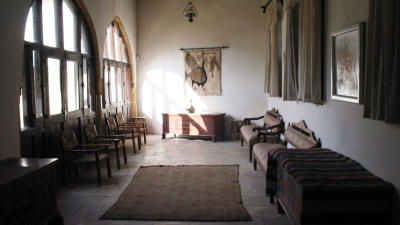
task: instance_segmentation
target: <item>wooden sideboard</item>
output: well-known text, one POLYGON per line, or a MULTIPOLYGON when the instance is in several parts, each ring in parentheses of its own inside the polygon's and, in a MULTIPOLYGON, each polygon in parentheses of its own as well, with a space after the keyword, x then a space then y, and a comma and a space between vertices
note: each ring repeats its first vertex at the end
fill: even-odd
POLYGON ((172 133, 176 135, 189 136, 201 136, 210 137, 215 143, 216 139, 220 140, 224 140, 225 120, 225 113, 211 114, 191 114, 193 113, 185 114, 175 114, 165 113, 162 114, 163 120, 163 126, 162 137, 164 140, 166 133, 172 133))
POLYGON ((56 167, 57 159, 43 158, 10 158, 0 162, 0 224, 9 225, 20 225, 63 224, 63 219, 59 213, 57 208, 56 195, 56 167))

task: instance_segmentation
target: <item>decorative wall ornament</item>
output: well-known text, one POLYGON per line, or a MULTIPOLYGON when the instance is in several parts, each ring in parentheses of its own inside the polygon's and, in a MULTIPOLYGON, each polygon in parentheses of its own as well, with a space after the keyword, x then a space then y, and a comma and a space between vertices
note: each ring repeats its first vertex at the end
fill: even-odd
POLYGON ((190 18, 188 19, 191 24, 193 22, 193 18, 197 16, 198 14, 198 12, 194 5, 193 5, 191 0, 190 0, 187 6, 184 8, 183 13, 184 16, 190 18))
POLYGON ((332 75, 331 79, 332 81, 332 99, 346 101, 356 103, 360 103, 360 93, 362 93, 362 78, 364 65, 363 60, 364 52, 364 23, 358 24, 331 35, 332 39, 332 75))
POLYGON ((186 50, 182 49, 184 52, 184 58, 185 80, 188 85, 193 89, 193 91, 202 96, 207 95, 221 95, 221 48, 214 49, 202 49, 186 50))

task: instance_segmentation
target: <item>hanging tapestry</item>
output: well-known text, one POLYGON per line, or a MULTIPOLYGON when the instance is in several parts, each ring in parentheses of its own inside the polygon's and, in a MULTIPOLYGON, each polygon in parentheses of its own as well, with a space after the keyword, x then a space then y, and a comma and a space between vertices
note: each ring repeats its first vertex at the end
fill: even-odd
POLYGON ((184 58, 185 80, 188 85, 192 88, 194 92, 201 96, 210 95, 221 95, 221 49, 209 49, 205 50, 184 50, 184 58))

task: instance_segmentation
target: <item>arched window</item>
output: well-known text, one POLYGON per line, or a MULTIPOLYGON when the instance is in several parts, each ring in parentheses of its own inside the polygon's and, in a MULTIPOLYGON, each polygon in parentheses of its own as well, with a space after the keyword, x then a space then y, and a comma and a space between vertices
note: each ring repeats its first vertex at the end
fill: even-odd
POLYGON ((122 36, 121 31, 116 22, 113 22, 107 29, 106 37, 104 43, 103 61, 104 69, 104 88, 103 107, 116 107, 124 105, 127 105, 131 103, 131 76, 130 65, 128 57, 126 45, 123 37, 122 36))
POLYGON ((94 109, 93 102, 90 90, 94 84, 92 72, 92 59, 90 43, 88 39, 89 35, 86 21, 76 6, 73 0, 35 0, 30 8, 26 23, 24 38, 25 42, 25 55, 24 74, 21 86, 20 117, 21 123, 21 127, 27 127, 36 126, 36 121, 43 119, 60 118, 65 117, 69 113, 87 113, 94 109))

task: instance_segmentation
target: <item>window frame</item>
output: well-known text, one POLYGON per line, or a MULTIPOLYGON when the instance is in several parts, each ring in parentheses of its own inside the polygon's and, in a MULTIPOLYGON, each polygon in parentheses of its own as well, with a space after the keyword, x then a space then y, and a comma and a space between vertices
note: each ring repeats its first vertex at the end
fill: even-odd
MULTIPOLYGON (((128 50, 126 46, 125 39, 122 37, 120 29, 115 21, 108 26, 107 31, 111 28, 111 32, 107 32, 106 33, 103 49, 103 82, 104 84, 102 101, 103 109, 111 107, 119 107, 126 104, 130 104, 130 101, 128 101, 127 92, 126 88, 129 86, 126 83, 127 75, 126 71, 130 71, 131 65, 128 58, 128 50), (110 71, 111 66, 115 68, 115 80, 117 76, 117 70, 120 69, 121 73, 120 85, 122 89, 121 92, 121 101, 112 102, 111 90, 110 79, 111 78, 110 71), (119 39, 119 43, 120 49, 118 50, 120 53, 120 59, 116 61, 116 51, 115 46, 115 31, 118 35, 119 39), (109 45, 108 38, 109 33, 111 34, 110 40, 111 46, 109 45), (107 77, 107 83, 105 77, 106 75, 105 70, 108 70, 107 77), (124 55, 127 57, 126 62, 124 62, 124 55), (111 52, 111 56, 107 53, 111 52), (123 45, 126 48, 122 48, 123 45)), ((118 91, 118 85, 116 81, 115 84, 116 96, 118 91)))
POLYGON ((53 47, 44 45, 43 38, 42 5, 42 0, 34 0, 31 6, 33 11, 33 28, 36 42, 24 41, 24 78, 27 82, 26 83, 27 99, 28 120, 25 124, 25 128, 34 127, 43 119, 48 120, 65 120, 67 114, 72 116, 77 115, 86 115, 91 114, 95 111, 95 107, 90 103, 94 102, 95 93, 89 89, 94 87, 95 79, 91 69, 94 58, 91 52, 93 48, 87 23, 83 15, 77 6, 75 0, 54 0, 55 6, 55 15, 56 37, 57 47, 53 47), (49 89, 48 85, 47 58, 55 58, 60 60, 60 81, 62 105, 61 113, 54 115, 50 115, 49 89), (78 64, 78 78, 79 106, 77 110, 71 112, 67 112, 68 106, 66 61, 76 61, 78 64), (69 51, 64 49, 63 18, 63 1, 67 1, 76 15, 76 21, 74 28, 76 32, 75 39, 76 51, 69 51), (39 74, 41 82, 42 106, 42 111, 43 117, 36 117, 36 108, 33 71, 33 62, 32 64, 33 51, 36 51, 39 57, 39 74), (87 84, 88 104, 84 104, 83 94, 84 90, 83 81, 83 59, 86 59, 88 74, 87 84), (89 53, 82 53, 81 47, 82 37, 82 28, 86 35, 85 43, 89 53))

